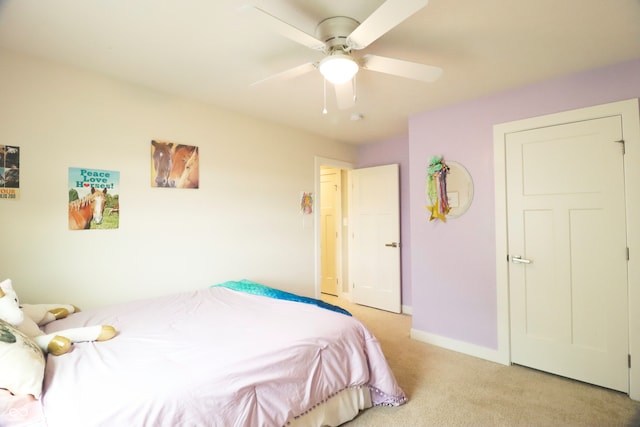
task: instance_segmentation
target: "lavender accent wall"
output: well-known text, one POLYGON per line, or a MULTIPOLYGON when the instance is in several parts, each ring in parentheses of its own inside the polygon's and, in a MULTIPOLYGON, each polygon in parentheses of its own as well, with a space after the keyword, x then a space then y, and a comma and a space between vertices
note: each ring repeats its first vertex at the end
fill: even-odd
POLYGON ((401 233, 401 263, 402 291, 401 295, 403 307, 409 307, 412 303, 411 280, 411 242, 409 208, 409 161, 408 138, 398 138, 371 144, 360 146, 357 152, 357 160, 356 167, 361 168, 391 164, 399 164, 400 182, 400 211, 401 233))
MULTIPOLYGON (((404 245, 404 253, 410 252, 410 282, 403 281, 403 295, 407 287, 411 287, 414 330, 497 350, 497 324, 493 148, 493 125, 500 123, 633 98, 640 97, 640 59, 628 62, 548 81, 436 110, 413 115, 409 122, 408 160, 409 180, 401 181, 403 193, 409 192, 410 250, 404 245), (443 155, 445 160, 457 161, 468 169, 474 180, 475 192, 473 203, 466 214, 445 224, 438 221, 429 222, 425 204, 425 182, 428 159, 434 155, 443 155)), ((368 157, 367 151, 377 149, 364 147, 359 152, 359 157, 368 157)))

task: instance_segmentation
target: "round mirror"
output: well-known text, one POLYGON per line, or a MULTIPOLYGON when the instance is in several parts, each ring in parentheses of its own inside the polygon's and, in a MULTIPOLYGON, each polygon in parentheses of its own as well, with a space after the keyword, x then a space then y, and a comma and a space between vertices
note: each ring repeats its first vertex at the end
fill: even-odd
POLYGON ((459 163, 452 161, 447 161, 446 163, 449 169, 446 179, 447 196, 450 210, 446 218, 457 218, 466 212, 469 208, 473 199, 474 188, 472 178, 467 169, 459 163))

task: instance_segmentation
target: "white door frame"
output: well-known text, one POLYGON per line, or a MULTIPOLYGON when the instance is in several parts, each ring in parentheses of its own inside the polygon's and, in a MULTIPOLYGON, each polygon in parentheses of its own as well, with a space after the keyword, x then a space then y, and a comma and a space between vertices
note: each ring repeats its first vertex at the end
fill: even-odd
POLYGON ((514 132, 577 121, 617 115, 622 117, 623 131, 626 153, 624 157, 627 227, 627 242, 630 253, 628 264, 629 306, 629 353, 632 357, 629 382, 631 399, 640 400, 640 308, 640 241, 640 111, 637 98, 623 101, 495 125, 494 130, 494 168, 496 239, 496 270, 498 337, 498 362, 505 364, 511 364, 509 313, 508 251, 507 228, 505 143, 507 134, 514 132))
MULTIPOLYGON (((315 156, 314 161, 314 210, 313 214, 314 220, 315 266, 315 298, 320 298, 321 294, 321 251, 320 247, 321 241, 321 231, 320 227, 321 223, 319 206, 320 200, 321 176, 321 167, 330 167, 345 170, 350 170, 354 168, 353 164, 343 161, 315 156)), ((344 273, 342 267, 342 259, 338 259, 338 269, 339 273, 338 294, 341 297, 344 291, 342 286, 344 273)), ((340 226, 342 226, 342 212, 339 212, 340 218, 340 226)), ((342 251, 340 246, 338 250, 342 251)), ((337 243, 341 246, 340 242, 337 243)))

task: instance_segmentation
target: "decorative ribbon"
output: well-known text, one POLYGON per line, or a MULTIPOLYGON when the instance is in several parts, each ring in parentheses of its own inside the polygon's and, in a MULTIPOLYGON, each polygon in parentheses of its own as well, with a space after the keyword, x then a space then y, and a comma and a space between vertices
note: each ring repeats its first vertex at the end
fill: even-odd
POLYGON ((449 171, 448 167, 441 156, 434 156, 429 159, 429 164, 427 168, 428 175, 427 182, 427 191, 431 206, 426 206, 431 214, 429 220, 439 219, 446 223, 446 215, 450 210, 448 202, 446 187, 446 176, 449 171))

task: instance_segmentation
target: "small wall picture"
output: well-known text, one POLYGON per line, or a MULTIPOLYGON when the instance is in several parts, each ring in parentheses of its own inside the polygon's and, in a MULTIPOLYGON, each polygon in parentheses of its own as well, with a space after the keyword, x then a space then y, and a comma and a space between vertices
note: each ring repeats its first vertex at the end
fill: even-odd
POLYGON ((184 188, 199 188, 199 148, 196 146, 156 140, 151 140, 151 187, 184 188))
POLYGON ((18 146, 0 145, 0 199, 9 200, 18 200, 20 192, 19 186, 20 180, 19 174, 20 170, 20 150, 18 146))
POLYGON ((103 229, 119 229, 119 217, 120 213, 119 198, 119 189, 120 173, 115 171, 85 168, 79 168, 69 167, 69 203, 68 208, 69 230, 103 229))
POLYGON ((300 205, 300 210, 302 214, 304 214, 308 215, 313 213, 313 193, 311 192, 302 192, 301 194, 300 205))

